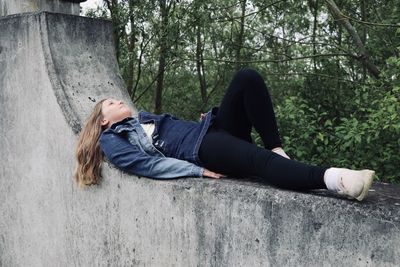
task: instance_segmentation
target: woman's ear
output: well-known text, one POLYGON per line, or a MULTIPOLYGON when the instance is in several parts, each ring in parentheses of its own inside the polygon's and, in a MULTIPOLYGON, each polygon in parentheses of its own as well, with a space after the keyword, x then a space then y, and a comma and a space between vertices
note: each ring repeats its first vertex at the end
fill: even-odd
POLYGON ((101 126, 104 126, 108 125, 109 121, 109 120, 103 118, 101 121, 101 126))

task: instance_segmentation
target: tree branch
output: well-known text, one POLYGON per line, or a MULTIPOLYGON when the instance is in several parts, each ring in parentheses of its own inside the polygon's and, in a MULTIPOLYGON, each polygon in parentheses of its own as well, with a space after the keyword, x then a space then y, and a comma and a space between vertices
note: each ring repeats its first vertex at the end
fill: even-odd
POLYGON ((237 17, 219 18, 211 18, 211 20, 216 20, 216 22, 229 22, 237 19, 241 19, 243 17, 247 17, 252 15, 257 14, 276 4, 283 1, 284 0, 279 0, 275 2, 274 2, 263 7, 256 11, 251 12, 242 16, 237 17))
POLYGON ((352 17, 346 15, 339 10, 340 14, 340 16, 349 20, 353 21, 357 23, 373 26, 386 27, 391 27, 400 28, 400 24, 389 24, 381 23, 369 22, 361 20, 356 19, 352 17))
POLYGON ((326 3, 334 18, 346 29, 358 48, 361 55, 361 56, 357 58, 362 62, 362 63, 375 78, 379 78, 380 73, 378 69, 371 61, 369 57, 369 54, 361 40, 356 30, 346 17, 344 17, 342 13, 333 0, 325 0, 326 3))
MULTIPOLYGON (((317 57, 325 57, 344 56, 348 56, 356 58, 358 58, 358 57, 348 53, 333 53, 329 54, 318 54, 306 56, 297 57, 277 60, 248 60, 240 61, 225 59, 221 59, 205 58, 202 60, 209 61, 219 62, 235 64, 239 63, 243 64, 256 63, 278 63, 297 60, 307 59, 317 57)), ((196 59, 186 58, 181 58, 188 61, 196 61, 196 59)))

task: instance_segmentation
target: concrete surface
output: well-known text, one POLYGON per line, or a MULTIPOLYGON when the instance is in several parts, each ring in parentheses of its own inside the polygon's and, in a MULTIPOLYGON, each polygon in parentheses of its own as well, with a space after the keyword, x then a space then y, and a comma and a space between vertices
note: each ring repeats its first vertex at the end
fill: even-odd
POLYGON ((45 11, 49 11, 53 12, 70 14, 79 15, 80 9, 79 2, 84 2, 87 0, 0 0, 0 16, 4 16, 9 15, 30 12, 45 11))
POLYGON ((83 190, 78 189, 73 179, 75 143, 80 126, 96 102, 102 98, 111 96, 128 101, 128 96, 118 70, 112 42, 111 22, 68 15, 44 13, 7 16, 0 21, 0 150, 2 154, 0 172, 0 266, 398 266, 400 259, 400 187, 376 183, 366 202, 361 203, 337 198, 323 191, 303 193, 279 190, 253 180, 243 179, 212 179, 192 178, 161 181, 127 175, 106 164, 103 169, 104 178, 100 185, 83 190))

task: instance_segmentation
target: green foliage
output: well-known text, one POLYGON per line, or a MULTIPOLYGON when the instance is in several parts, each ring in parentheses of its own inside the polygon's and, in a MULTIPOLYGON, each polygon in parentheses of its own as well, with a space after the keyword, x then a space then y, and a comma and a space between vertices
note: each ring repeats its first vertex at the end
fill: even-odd
MULTIPOLYGON (((381 80, 370 80, 364 85, 355 87, 355 103, 357 107, 354 112, 341 117, 330 117, 326 111, 313 108, 310 102, 299 96, 292 96, 276 107, 277 118, 284 140, 284 144, 288 154, 297 160, 319 165, 344 167, 357 169, 366 168, 376 170, 378 179, 384 181, 395 182, 400 180, 399 174, 400 152, 400 62, 400 58, 389 58, 387 69, 382 72, 381 80)), ((345 99, 341 100, 345 102, 349 100, 345 99)))
MULTIPOLYGON (((399 123, 400 24, 400 0, 356 1, 335 1, 342 13, 348 17, 368 53, 364 55, 359 46, 355 45, 353 36, 330 13, 324 1, 306 1, 246 0, 245 15, 242 25, 242 4, 245 0, 166 0, 168 19, 164 29, 162 24, 160 1, 144 1, 116 0, 112 13, 105 3, 87 14, 92 17, 110 18, 115 28, 119 64, 123 79, 132 85, 131 97, 138 109, 155 111, 155 94, 161 54, 165 57, 165 66, 162 91, 162 112, 169 113, 186 120, 198 120, 200 114, 219 104, 232 77, 239 66, 256 68, 266 80, 276 109, 278 122, 285 149, 294 159, 315 164, 353 168, 368 168, 376 170, 378 178, 384 181, 400 182, 399 171, 399 123), (380 73, 380 79, 371 78, 365 60, 376 67, 380 73), (200 91, 202 78, 205 83, 205 90, 200 91), (243 25, 243 36, 239 36, 243 25), (201 91, 207 95, 204 100, 201 91), (161 52, 161 42, 165 45, 161 52)), ((254 129, 252 136, 259 145, 263 144, 254 129)))

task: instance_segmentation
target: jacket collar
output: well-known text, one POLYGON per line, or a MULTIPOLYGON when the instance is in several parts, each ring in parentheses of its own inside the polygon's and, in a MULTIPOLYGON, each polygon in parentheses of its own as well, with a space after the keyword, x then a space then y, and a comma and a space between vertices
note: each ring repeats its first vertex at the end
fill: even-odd
POLYGON ((140 110, 138 113, 138 119, 140 123, 146 123, 153 122, 155 121, 155 117, 159 117, 160 116, 143 110, 140 110))
POLYGON ((135 122, 137 122, 137 119, 134 117, 128 117, 124 119, 111 125, 112 126, 104 131, 104 132, 109 131, 116 133, 120 133, 124 131, 128 131, 133 129, 134 127, 135 122))

